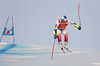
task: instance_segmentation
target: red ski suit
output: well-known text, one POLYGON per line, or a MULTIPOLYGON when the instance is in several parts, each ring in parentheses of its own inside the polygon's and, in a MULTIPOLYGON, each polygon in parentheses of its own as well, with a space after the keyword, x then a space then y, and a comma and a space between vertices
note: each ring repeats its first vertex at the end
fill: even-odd
POLYGON ((66 23, 62 23, 61 20, 61 19, 57 21, 55 27, 55 29, 57 29, 58 41, 59 43, 61 40, 61 35, 63 32, 64 36, 64 41, 67 42, 68 42, 68 34, 66 29, 65 29, 67 25, 71 25, 71 22, 67 20, 66 19, 66 23))

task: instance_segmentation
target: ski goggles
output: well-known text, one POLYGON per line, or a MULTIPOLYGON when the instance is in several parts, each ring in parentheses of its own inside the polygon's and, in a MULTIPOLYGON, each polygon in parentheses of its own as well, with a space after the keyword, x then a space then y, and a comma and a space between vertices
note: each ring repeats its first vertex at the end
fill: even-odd
POLYGON ((61 21, 62 23, 66 23, 66 21, 61 21))

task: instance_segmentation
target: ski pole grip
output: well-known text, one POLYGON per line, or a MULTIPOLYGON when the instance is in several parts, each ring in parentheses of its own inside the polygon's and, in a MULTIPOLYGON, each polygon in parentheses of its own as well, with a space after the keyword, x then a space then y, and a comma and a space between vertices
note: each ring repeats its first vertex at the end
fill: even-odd
POLYGON ((75 22, 74 25, 76 28, 80 28, 79 27, 75 22))
POLYGON ((55 29, 53 30, 54 36, 55 40, 58 36, 57 35, 57 29, 55 29))
POLYGON ((53 30, 54 36, 57 32, 57 29, 55 29, 53 30))
POLYGON ((53 30, 53 33, 56 34, 55 30, 53 30))

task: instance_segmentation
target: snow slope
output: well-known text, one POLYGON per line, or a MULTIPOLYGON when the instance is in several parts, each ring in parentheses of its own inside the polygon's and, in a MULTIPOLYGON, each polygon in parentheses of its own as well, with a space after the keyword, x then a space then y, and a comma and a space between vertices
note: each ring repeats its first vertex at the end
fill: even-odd
POLYGON ((100 54, 100 50, 92 49, 84 49, 74 48, 70 48, 70 50, 74 51, 70 53, 66 51, 66 55, 65 53, 64 55, 58 46, 55 46, 54 55, 53 61, 51 61, 52 47, 50 46, 37 46, 31 45, 15 44, 3 44, 5 45, 0 44, 0 48, 1 46, 0 51, 0 66, 42 66, 40 65, 45 66, 100 66, 100 57, 99 59, 100 54), (1 52, 2 51, 3 49, 3 52, 1 52), (4 51, 5 50, 7 51, 4 51))

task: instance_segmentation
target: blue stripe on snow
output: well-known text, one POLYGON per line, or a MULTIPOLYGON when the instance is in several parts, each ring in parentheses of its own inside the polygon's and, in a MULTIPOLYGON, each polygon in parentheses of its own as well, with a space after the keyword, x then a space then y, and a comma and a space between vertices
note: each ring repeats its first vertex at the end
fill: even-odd
POLYGON ((5 48, 0 49, 0 54, 5 52, 12 48, 16 47, 16 44, 7 44, 3 47, 5 48))

